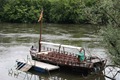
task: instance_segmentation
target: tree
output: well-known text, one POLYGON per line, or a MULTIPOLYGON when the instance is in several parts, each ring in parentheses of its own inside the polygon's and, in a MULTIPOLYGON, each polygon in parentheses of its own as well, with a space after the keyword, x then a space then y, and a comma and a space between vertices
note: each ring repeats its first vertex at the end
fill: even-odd
POLYGON ((55 0, 57 1, 53 1, 51 4, 50 17, 50 22, 65 23, 77 23, 84 22, 86 20, 83 15, 82 8, 81 0, 55 0))
POLYGON ((120 65, 120 57, 119 59, 120 55, 120 30, 119 32, 120 28, 120 14, 119 16, 120 9, 120 5, 119 7, 120 3, 119 0, 96 0, 95 3, 95 5, 91 5, 89 6, 84 3, 85 9, 85 15, 87 15, 87 17, 91 22, 92 23, 96 24, 100 23, 105 24, 106 27, 102 28, 100 31, 100 32, 103 37, 103 44, 104 42, 106 49, 107 47, 108 53, 112 56, 110 57, 114 60, 113 61, 116 65, 120 65))
POLYGON ((2 18, 4 13, 2 12, 4 11, 3 8, 4 4, 5 5, 7 1, 5 0, 0 0, 0 22, 2 18))
POLYGON ((28 23, 37 22, 37 20, 39 16, 40 11, 42 7, 42 5, 40 5, 42 2, 42 0, 8 0, 6 4, 3 6, 3 10, 4 14, 1 16, 3 16, 2 21, 9 22, 15 22, 20 23, 18 22, 28 23))

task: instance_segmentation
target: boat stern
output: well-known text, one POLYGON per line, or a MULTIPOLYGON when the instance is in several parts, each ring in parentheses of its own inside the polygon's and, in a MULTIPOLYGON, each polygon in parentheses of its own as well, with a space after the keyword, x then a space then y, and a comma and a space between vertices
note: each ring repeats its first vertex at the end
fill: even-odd
POLYGON ((100 59, 101 58, 97 58, 92 60, 91 59, 91 64, 92 62, 90 69, 91 67, 91 72, 95 72, 95 73, 103 71, 106 64, 107 60, 102 58, 100 59))

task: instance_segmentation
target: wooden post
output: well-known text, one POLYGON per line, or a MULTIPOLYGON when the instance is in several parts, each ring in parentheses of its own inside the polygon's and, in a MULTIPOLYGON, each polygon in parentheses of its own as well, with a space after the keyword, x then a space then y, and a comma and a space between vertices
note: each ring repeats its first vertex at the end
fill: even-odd
POLYGON ((40 22, 40 34, 39 45, 39 52, 41 52, 41 44, 42 36, 41 38, 42 34, 42 19, 40 22))
POLYGON ((43 12, 43 8, 40 14, 39 20, 38 21, 40 24, 40 33, 39 46, 39 52, 41 52, 41 40, 42 36, 41 38, 42 32, 42 22, 43 12))

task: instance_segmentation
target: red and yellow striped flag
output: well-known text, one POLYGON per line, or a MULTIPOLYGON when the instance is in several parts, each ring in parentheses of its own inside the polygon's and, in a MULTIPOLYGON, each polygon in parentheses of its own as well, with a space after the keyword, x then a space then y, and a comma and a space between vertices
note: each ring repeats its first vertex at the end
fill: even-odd
POLYGON ((38 20, 39 23, 42 19, 43 15, 43 9, 40 14, 40 16, 38 20))

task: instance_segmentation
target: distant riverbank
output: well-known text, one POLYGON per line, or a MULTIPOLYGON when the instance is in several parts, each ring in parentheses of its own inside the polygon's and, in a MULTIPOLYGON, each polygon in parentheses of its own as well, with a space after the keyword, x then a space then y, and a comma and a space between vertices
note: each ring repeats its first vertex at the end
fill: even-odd
MULTIPOLYGON (((94 4, 97 4, 96 0, 89 0, 85 1, 77 0, 3 0, 1 1, 0 2, 0 6, 1 4, 0 11, 0 21, 3 22, 21 23, 37 23, 37 19, 38 20, 42 7, 44 10, 44 12, 43 21, 49 23, 71 23, 78 24, 83 23, 81 24, 91 23, 91 19, 89 19, 90 16, 84 12, 88 11, 86 9, 86 7, 89 7, 91 10, 94 6, 94 4)), ((105 14, 104 16, 103 14, 105 13, 99 13, 99 19, 102 20, 98 22, 100 23, 104 23, 102 22, 106 20, 105 14)), ((97 9, 95 11, 93 8, 93 13, 89 13, 91 14, 95 13, 97 9)), ((93 19, 96 17, 92 17, 93 19)))

